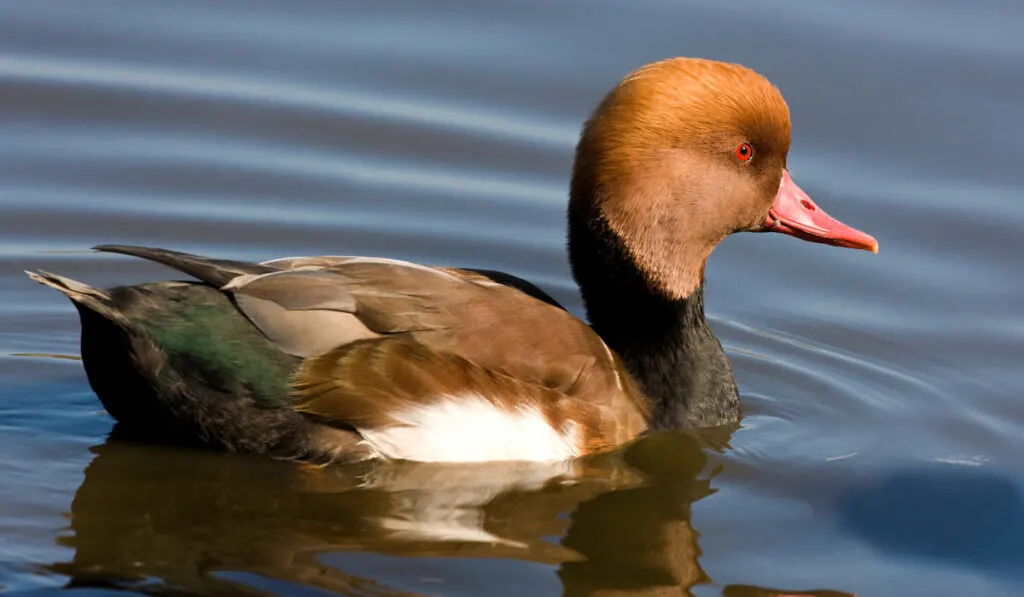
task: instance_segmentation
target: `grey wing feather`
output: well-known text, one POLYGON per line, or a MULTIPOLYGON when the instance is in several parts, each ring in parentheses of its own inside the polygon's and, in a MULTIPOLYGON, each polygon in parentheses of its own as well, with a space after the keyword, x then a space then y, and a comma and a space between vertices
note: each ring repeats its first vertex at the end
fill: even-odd
POLYGON ((377 335, 365 326, 356 315, 356 301, 348 289, 347 280, 344 276, 324 270, 309 269, 305 270, 276 271, 267 274, 238 276, 220 289, 232 295, 238 308, 255 326, 284 351, 303 358, 319 354, 340 345, 377 335))
POLYGON ((359 340, 378 336, 350 312, 326 309, 290 310, 273 301, 237 292, 234 296, 236 306, 263 334, 287 353, 304 358, 320 354, 338 346, 359 340))
POLYGON ((349 281, 345 276, 331 271, 316 269, 277 271, 265 274, 239 276, 222 286, 221 290, 271 301, 289 310, 305 310, 324 309, 354 313, 356 309, 356 301, 348 287, 349 281))
POLYGON ((300 357, 309 357, 357 340, 389 334, 438 329, 455 325, 457 321, 442 308, 446 298, 453 296, 454 286, 466 283, 443 273, 393 264, 359 262, 348 266, 342 264, 320 270, 306 264, 297 269, 237 277, 222 287, 223 291, 231 293, 239 309, 269 338, 287 352, 300 357))

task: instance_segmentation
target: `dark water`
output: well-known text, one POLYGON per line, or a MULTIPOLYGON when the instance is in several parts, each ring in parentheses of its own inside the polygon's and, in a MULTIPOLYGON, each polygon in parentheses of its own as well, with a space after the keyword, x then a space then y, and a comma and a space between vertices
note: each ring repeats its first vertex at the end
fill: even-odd
POLYGON ((818 595, 1024 595, 1024 435, 1021 237, 1024 222, 1021 101, 1024 94, 1024 7, 1016 0, 684 1, 651 0, 302 2, 214 1, 0 1, 0 583, 4 590, 40 594, 71 586, 90 596, 122 588, 155 595, 447 595, 758 596, 819 589, 818 595), (880 239, 878 257, 758 234, 728 239, 709 266, 709 312, 734 361, 749 414, 724 451, 701 449, 690 436, 660 437, 578 471, 414 466, 309 471, 287 463, 108 441, 112 423, 91 394, 77 360, 78 319, 65 299, 26 280, 20 270, 41 267, 105 286, 165 277, 161 267, 86 251, 99 242, 143 243, 245 259, 324 253, 384 255, 433 263, 499 268, 530 278, 580 312, 563 253, 563 206, 572 148, 580 121, 617 77, 642 63, 672 55, 698 55, 743 62, 768 75, 785 93, 795 118, 790 167, 799 183, 830 212, 880 239), (546 480, 552 472, 575 472, 577 480, 546 480))

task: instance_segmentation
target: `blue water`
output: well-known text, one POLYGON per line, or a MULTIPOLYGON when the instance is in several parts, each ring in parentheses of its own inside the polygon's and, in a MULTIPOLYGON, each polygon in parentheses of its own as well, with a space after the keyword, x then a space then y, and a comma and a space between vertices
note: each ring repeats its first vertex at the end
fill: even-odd
POLYGON ((1024 595, 1024 403, 1020 399, 1024 345, 1020 232, 1024 227, 1024 169, 1019 167, 1024 89, 1024 5, 1012 0, 700 1, 631 0, 354 2, 0 0, 0 435, 0 590, 44 594, 70 587, 91 596, 122 589, 151 595, 728 595, 837 595, 1024 595), (140 243, 241 259, 324 253, 382 255, 431 263, 496 268, 532 279, 579 314, 580 304, 563 252, 566 183, 579 124, 616 79, 640 64, 675 54, 743 62, 768 76, 785 94, 795 120, 789 167, 803 188, 831 214, 879 238, 880 255, 840 250, 769 235, 736 236, 717 249, 708 267, 708 312, 736 367, 748 417, 720 451, 680 435, 643 443, 572 482, 548 482, 545 471, 408 466, 312 472, 287 463, 137 444, 108 436, 114 424, 90 392, 77 358, 78 322, 70 303, 24 278, 22 269, 46 268, 102 286, 167 277, 160 266, 86 251, 101 242, 140 243))

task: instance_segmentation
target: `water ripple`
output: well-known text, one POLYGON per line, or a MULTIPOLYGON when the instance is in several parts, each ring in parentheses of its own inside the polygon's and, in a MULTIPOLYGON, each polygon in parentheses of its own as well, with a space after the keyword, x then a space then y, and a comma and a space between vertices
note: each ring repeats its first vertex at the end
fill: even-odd
POLYGON ((307 81, 297 81, 282 85, 280 80, 271 81, 225 73, 208 73, 164 67, 151 67, 22 56, 0 56, 0 76, 15 81, 40 81, 63 85, 110 88, 115 90, 199 97, 222 98, 232 102, 269 104, 305 112, 340 113, 433 127, 445 128, 485 136, 519 140, 523 142, 565 147, 574 143, 579 129, 539 118, 486 109, 476 105, 459 105, 450 101, 434 102, 424 97, 404 98, 351 89, 312 85, 307 81))

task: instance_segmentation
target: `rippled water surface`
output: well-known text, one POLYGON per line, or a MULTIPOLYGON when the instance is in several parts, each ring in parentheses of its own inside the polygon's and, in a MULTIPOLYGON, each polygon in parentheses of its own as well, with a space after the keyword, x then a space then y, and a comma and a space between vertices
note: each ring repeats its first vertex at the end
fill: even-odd
POLYGON ((0 1, 0 574, 0 591, 46 593, 68 587, 93 596, 121 589, 155 595, 710 595, 1024 595, 1024 436, 1021 232, 1024 228, 1021 107, 1024 94, 1024 7, 1018 1, 662 0, 267 2, 251 0, 0 1), (598 462, 575 483, 546 482, 551 470, 404 466, 313 471, 289 463, 136 444, 116 439, 77 362, 78 320, 69 302, 23 277, 25 268, 43 268, 104 286, 166 277, 159 265, 87 252, 100 242, 140 243, 247 259, 318 253, 383 255, 432 263, 498 268, 532 279, 580 314, 563 247, 566 180, 579 123, 619 76, 643 63, 672 55, 699 55, 749 64, 781 86, 795 118, 790 167, 800 184, 831 213, 880 239, 878 257, 763 234, 732 237, 714 254, 707 271, 709 313, 736 366, 748 417, 719 451, 684 435, 655 438, 598 462))

